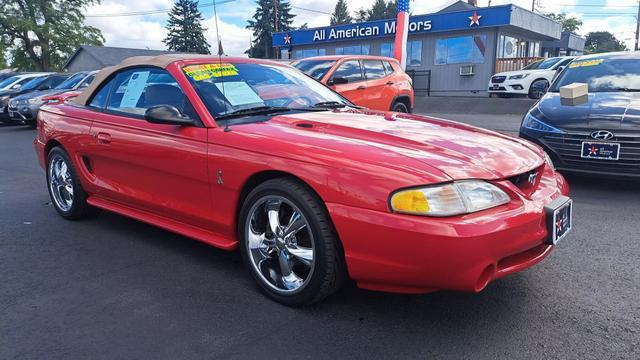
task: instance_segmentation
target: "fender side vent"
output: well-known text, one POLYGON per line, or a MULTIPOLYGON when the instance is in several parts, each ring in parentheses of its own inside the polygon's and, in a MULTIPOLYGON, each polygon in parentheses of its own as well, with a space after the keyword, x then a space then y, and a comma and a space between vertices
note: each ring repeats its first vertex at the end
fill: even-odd
POLYGON ((93 169, 92 164, 90 160, 87 156, 82 156, 82 160, 85 167, 87 169, 89 173, 93 173, 93 169))
POLYGON ((297 123, 296 126, 302 128, 312 128, 313 126, 314 125, 310 123, 306 123, 302 122, 303 123, 297 123))

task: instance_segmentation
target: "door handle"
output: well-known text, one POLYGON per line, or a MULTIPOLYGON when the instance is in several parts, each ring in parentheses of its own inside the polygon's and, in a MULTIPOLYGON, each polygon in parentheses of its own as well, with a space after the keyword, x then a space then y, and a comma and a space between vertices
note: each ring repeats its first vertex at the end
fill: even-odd
POLYGON ((104 144, 109 144, 111 141, 111 135, 107 133, 103 133, 101 132, 97 134, 96 137, 99 143, 104 144))
POLYGON ((366 86, 362 86, 362 85, 358 87, 357 90, 365 90, 366 88, 366 86))
POLYGON ((393 81, 389 81, 385 84, 388 85, 394 85, 394 82, 393 81))

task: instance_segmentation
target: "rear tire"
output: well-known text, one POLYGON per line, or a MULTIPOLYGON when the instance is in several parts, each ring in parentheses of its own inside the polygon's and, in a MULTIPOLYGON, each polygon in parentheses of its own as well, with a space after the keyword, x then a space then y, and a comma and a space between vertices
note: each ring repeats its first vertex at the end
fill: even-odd
POLYGON ((409 111, 406 105, 406 104, 403 103, 399 101, 398 101, 393 105, 392 110, 392 111, 402 113, 409 113, 409 111))
POLYGON ((243 203, 238 222, 241 254, 249 271, 264 293, 280 303, 291 306, 300 306, 318 302, 338 290, 346 278, 346 270, 342 249, 329 216, 323 203, 305 184, 290 178, 278 178, 263 182, 251 191, 243 203))
POLYGON ((47 166, 46 170, 47 184, 52 203, 59 215, 68 220, 76 220, 92 216, 100 212, 99 210, 87 204, 86 200, 87 196, 80 182, 75 168, 66 151, 60 147, 56 146, 49 151, 47 158, 47 166))

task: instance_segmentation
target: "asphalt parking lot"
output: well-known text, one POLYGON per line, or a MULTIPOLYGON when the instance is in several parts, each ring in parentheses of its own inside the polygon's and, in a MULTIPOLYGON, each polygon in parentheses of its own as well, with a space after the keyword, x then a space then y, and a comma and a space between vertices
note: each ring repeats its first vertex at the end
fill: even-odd
MULTIPOLYGON (((362 291, 351 284, 319 305, 294 310, 273 302, 262 296, 243 266, 239 254, 225 252, 121 216, 105 213, 93 219, 79 222, 63 221, 50 205, 42 170, 37 165, 31 143, 35 132, 27 128, 0 126, 0 359, 112 359, 116 358, 159 359, 293 358, 368 359, 377 358, 466 359, 640 359, 640 232, 638 183, 569 177, 574 201, 574 232, 545 260, 536 267, 493 283, 481 294, 443 292, 424 295, 399 295, 362 291)), ((519 126, 520 116, 490 116, 484 122, 473 116, 440 115, 512 133, 519 126)))

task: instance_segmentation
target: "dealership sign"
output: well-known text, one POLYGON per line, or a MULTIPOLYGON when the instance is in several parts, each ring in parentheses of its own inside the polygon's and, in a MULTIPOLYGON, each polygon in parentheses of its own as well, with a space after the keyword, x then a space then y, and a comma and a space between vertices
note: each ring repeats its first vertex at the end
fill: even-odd
MULTIPOLYGON (((375 38, 395 35, 397 26, 395 19, 389 19, 353 24, 275 33, 273 35, 273 45, 277 47, 285 47, 299 45, 305 45, 337 41, 375 38)), ((512 5, 506 5, 472 10, 414 16, 410 17, 409 33, 441 32, 446 31, 466 30, 472 28, 503 26, 510 24, 512 5)))

